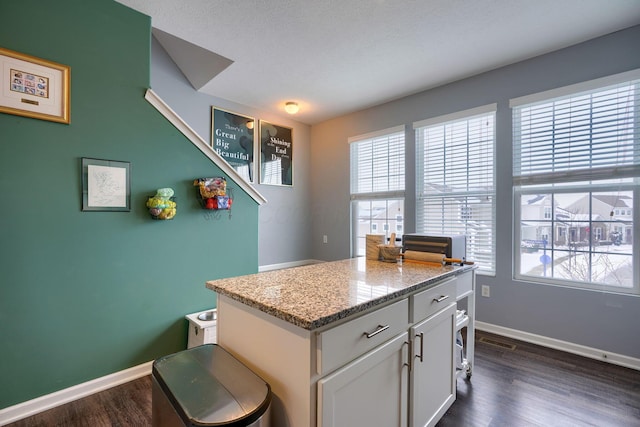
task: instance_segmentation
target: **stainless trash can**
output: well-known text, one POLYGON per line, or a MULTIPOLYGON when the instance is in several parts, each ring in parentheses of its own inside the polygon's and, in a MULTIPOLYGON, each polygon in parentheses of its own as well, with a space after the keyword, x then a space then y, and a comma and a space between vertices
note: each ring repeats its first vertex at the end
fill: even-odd
POLYGON ((217 344, 206 344, 157 359, 152 366, 152 423, 154 427, 181 426, 206 426, 269 427, 269 413, 272 395, 271 386, 217 344))

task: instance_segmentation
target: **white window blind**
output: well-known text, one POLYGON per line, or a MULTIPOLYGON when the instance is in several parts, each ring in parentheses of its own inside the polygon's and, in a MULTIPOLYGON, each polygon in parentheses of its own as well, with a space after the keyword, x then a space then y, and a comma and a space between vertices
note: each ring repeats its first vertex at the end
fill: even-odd
POLYGON ((640 174, 640 72, 633 71, 511 101, 513 109, 513 164, 515 243, 515 277, 540 282, 640 294, 640 273, 637 268, 639 256, 633 245, 637 232, 638 210, 632 209, 637 198, 640 174))
POLYGON ((351 185, 352 198, 357 198, 358 195, 373 195, 382 193, 400 195, 404 195, 405 175, 405 160, 404 127, 390 129, 385 133, 373 136, 350 139, 351 185))
POLYGON ((405 160, 405 126, 399 126, 393 128, 350 138, 351 205, 352 237, 352 255, 361 256, 365 254, 366 234, 384 234, 387 239, 393 231, 401 235, 403 228, 402 223, 404 216, 405 160))
POLYGON ((437 119, 415 123, 416 139, 416 181, 417 189, 416 212, 417 231, 421 233, 441 235, 454 235, 463 234, 467 236, 467 258, 478 263, 480 271, 491 274, 495 273, 495 184, 494 179, 495 111, 496 105, 492 105, 437 119))
POLYGON ((596 89, 515 107, 513 111, 514 127, 514 185, 583 181, 640 176, 640 145, 636 142, 640 133, 639 79, 596 89))

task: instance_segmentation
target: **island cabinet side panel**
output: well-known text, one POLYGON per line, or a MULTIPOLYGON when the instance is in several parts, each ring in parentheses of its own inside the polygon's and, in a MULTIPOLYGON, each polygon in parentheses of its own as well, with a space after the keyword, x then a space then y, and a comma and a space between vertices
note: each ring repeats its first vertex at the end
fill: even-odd
POLYGON ((316 360, 312 347, 311 332, 303 329, 222 295, 218 294, 217 306, 218 314, 218 343, 271 385, 273 396, 271 411, 271 425, 284 427, 315 426, 316 418, 316 391, 315 382, 311 380, 314 375, 316 360))

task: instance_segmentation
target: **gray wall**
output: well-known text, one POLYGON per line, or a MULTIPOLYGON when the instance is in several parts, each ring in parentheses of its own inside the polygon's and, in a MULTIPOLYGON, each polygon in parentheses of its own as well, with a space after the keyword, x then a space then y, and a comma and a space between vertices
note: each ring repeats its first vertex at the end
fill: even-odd
POLYGON ((640 297, 612 294, 529 283, 512 279, 512 179, 511 113, 508 102, 512 98, 622 72, 640 67, 640 25, 629 29, 411 96, 366 110, 330 120, 312 127, 311 191, 313 204, 313 227, 311 235, 314 256, 319 259, 332 260, 350 257, 349 184, 349 160, 348 137, 405 124, 407 137, 406 232, 415 230, 415 216, 408 216, 415 208, 414 141, 412 122, 497 102, 497 254, 497 272, 495 276, 478 276, 477 285, 491 285, 491 298, 477 298, 477 317, 480 321, 634 357, 640 359, 640 342, 637 331, 638 316, 640 312, 640 297), (328 244, 322 244, 322 235, 328 235, 328 244))
MULTIPOLYGON (((294 141, 293 148, 294 170, 293 187, 254 184, 255 188, 269 201, 259 207, 258 239, 258 266, 267 266, 307 260, 311 258, 311 248, 309 241, 311 225, 309 185, 310 177, 310 127, 290 119, 283 111, 283 116, 278 116, 211 96, 197 92, 191 85, 157 41, 153 37, 152 42, 151 85, 153 90, 207 142, 211 143, 211 110, 212 106, 292 128, 294 141)), ((224 251, 224 241, 214 246, 224 251)), ((231 65, 225 72, 234 72, 231 65)))

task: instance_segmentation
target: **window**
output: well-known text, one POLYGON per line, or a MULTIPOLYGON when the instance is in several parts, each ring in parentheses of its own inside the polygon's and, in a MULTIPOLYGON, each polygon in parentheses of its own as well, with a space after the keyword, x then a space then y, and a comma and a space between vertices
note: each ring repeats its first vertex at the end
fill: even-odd
POLYGON ((467 258, 476 262, 480 273, 495 274, 495 192, 494 173, 495 117, 496 105, 492 104, 450 115, 413 123, 416 134, 416 226, 417 232, 438 235, 466 235, 467 249, 467 258))
POLYGON ((634 251, 634 238, 637 234, 638 212, 632 208, 638 197, 640 178, 640 72, 636 71, 510 101, 513 108, 513 160, 515 235, 517 249, 514 256, 515 278, 544 283, 639 294, 640 272, 636 266, 640 265, 638 251, 634 251))
POLYGON ((364 256, 366 249, 366 234, 378 234, 382 230, 385 235, 385 242, 391 233, 401 231, 404 214, 405 164, 405 149, 404 126, 394 128, 361 136, 350 138, 350 153, 352 232, 352 256, 364 256))

